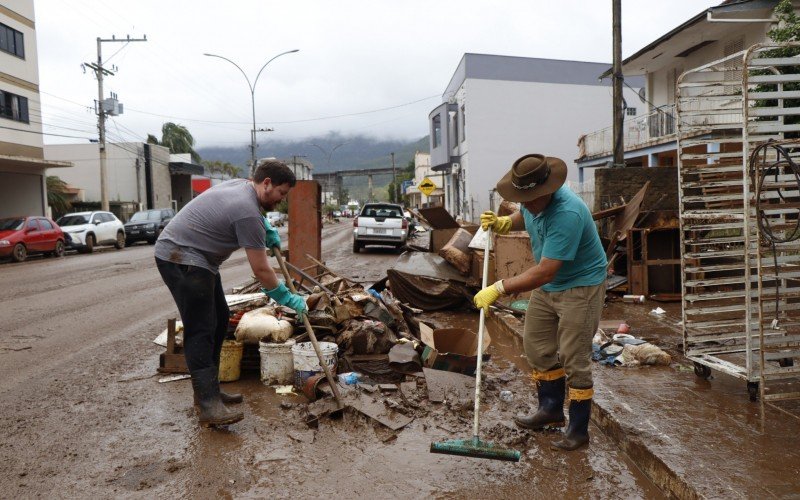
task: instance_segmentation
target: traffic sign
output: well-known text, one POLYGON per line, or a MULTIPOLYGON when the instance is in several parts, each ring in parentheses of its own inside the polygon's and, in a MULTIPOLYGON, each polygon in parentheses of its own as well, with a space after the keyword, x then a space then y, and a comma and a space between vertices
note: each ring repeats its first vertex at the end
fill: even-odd
POLYGON ((428 196, 437 188, 436 184, 433 181, 426 177, 421 182, 418 186, 419 191, 428 196))

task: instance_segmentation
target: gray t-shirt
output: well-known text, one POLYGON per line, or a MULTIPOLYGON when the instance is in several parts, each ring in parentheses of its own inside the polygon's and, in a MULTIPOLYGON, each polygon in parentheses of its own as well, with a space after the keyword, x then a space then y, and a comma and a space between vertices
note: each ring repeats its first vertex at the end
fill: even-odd
POLYGON ((220 265, 236 250, 240 248, 265 249, 266 231, 255 189, 246 179, 234 179, 220 184, 206 191, 183 207, 164 229, 155 245, 155 256, 160 259, 179 264, 198 266, 210 270, 216 274, 220 265))

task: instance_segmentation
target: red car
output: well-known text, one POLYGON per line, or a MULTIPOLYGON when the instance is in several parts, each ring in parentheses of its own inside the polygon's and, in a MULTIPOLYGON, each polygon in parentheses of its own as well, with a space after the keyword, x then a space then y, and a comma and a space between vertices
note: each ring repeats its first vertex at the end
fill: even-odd
POLYGON ((14 262, 23 262, 30 253, 43 253, 57 257, 63 256, 65 247, 65 235, 59 226, 49 218, 38 216, 29 216, 27 217, 13 217, 0 219, 0 258, 11 257, 14 262))

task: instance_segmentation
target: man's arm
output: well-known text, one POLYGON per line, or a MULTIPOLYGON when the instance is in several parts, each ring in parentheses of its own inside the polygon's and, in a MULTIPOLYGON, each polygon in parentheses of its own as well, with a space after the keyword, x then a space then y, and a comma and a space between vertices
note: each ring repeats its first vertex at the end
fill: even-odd
POLYGON ((520 231, 525 230, 524 218, 521 211, 517 211, 510 215, 512 223, 511 230, 514 231, 520 231))
POLYGON ((538 264, 530 268, 521 274, 507 279, 502 280, 502 285, 507 295, 508 294, 524 292, 536 289, 552 281, 563 264, 563 261, 543 257, 538 264))
POLYGON ((273 290, 278 286, 279 282, 278 278, 270 265, 265 249, 245 248, 245 250, 249 263, 254 274, 264 288, 268 290, 273 290))

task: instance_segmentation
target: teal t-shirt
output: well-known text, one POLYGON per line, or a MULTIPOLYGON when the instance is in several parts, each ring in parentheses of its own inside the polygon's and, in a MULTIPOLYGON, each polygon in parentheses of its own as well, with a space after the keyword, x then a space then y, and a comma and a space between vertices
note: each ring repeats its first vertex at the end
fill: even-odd
POLYGON ((576 287, 598 285, 605 281, 607 273, 607 260, 592 215, 585 203, 566 186, 562 186, 554 195, 545 210, 538 215, 534 215, 522 206, 521 211, 523 215, 526 229, 530 236, 534 258, 537 263, 543 257, 564 262, 552 282, 544 285, 540 289, 549 292, 560 291, 576 287))

